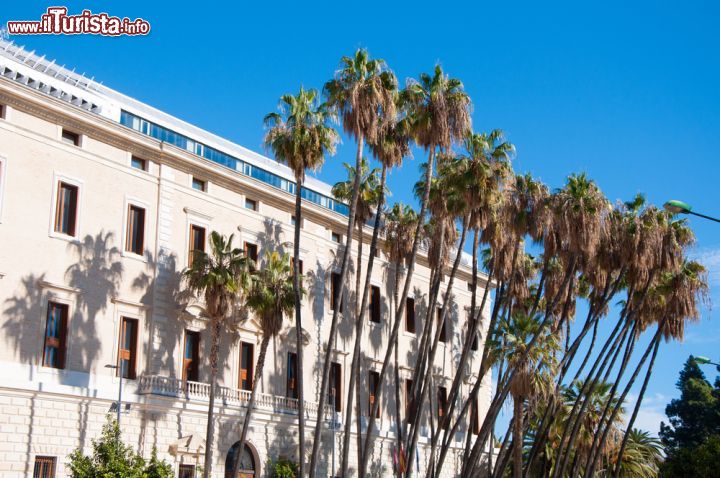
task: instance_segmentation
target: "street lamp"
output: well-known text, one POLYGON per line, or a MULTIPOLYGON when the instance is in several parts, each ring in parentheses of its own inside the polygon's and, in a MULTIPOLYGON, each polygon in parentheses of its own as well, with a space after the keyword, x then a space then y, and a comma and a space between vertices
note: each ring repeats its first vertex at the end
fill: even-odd
POLYGON ((694 360, 697 364, 704 365, 715 365, 717 370, 720 372, 720 364, 710 361, 712 360, 707 357, 701 356, 697 356, 693 358, 695 359, 694 360))
POLYGON ((117 407, 117 422, 118 430, 120 427, 121 410, 122 402, 122 381, 123 377, 122 371, 118 365, 105 364, 105 368, 116 370, 120 369, 119 378, 118 396, 117 407))
POLYGON ((672 213, 677 214, 690 214, 717 222, 720 222, 720 219, 715 218, 705 215, 698 213, 692 211, 692 207, 686 203, 682 201, 676 200, 668 200, 664 205, 664 209, 672 213))

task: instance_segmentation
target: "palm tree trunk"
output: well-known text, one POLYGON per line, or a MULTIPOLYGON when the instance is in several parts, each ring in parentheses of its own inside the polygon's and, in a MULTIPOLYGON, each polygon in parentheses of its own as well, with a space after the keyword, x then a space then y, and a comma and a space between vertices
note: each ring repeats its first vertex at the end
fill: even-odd
POLYGON ((646 360, 652 350, 657 351, 656 346, 660 339, 667 317, 667 315, 660 323, 654 336, 645 351, 635 369, 622 394, 618 400, 608 420, 608 424, 603 433, 597 448, 598 452, 596 452, 590 464, 588 476, 592 476, 597 465, 600 455, 599 450, 603 450, 611 429, 611 425, 619 413, 626 398, 646 360))
MULTIPOLYGON (((355 330, 355 342, 359 349, 364 323, 363 314, 361 314, 362 304, 361 305, 362 298, 360 289, 361 285, 362 258, 363 242, 362 237, 363 229, 363 223, 358 223, 358 239, 356 275, 356 284, 355 289, 356 293, 355 302, 356 309, 355 320, 356 325, 355 330)), ((360 420, 356 420, 356 434, 357 458, 359 463, 362 456, 362 429, 360 420)), ((360 417, 362 390, 355 381, 354 385, 356 396, 356 415, 360 417)), ((353 355, 353 363, 355 368, 356 380, 360 376, 361 370, 359 356, 357 361, 353 355)))
MULTIPOLYGON (((463 219, 462 231, 457 248, 456 257, 449 278, 446 291, 443 300, 443 304, 440 314, 440 320, 438 321, 430 353, 427 359, 427 370, 423 382, 420 399, 418 403, 418 411, 413 429, 413 438, 408 450, 412 454, 417 444, 419 424, 419 417, 422 413, 424 400, 430 392, 432 381, 434 359, 439 346, 440 336, 443 330, 448 313, 450 300, 455 277, 461 261, 465 240, 467 236, 468 217, 466 215, 463 219)), ((450 420, 446 413, 438 422, 437 430, 430 436, 435 436, 445 426, 445 422, 450 420)), ((434 461, 435 446, 431 444, 430 467, 434 461)), ((437 440, 433 442, 436 444, 437 440)))
MULTIPOLYGON (((405 302, 408 296, 414 269, 417 254, 420 242, 420 233, 423 225, 428 203, 435 151, 434 145, 430 150, 426 175, 426 186, 421 203, 421 207, 413 241, 413 246, 409 261, 402 295, 397 307, 392 330, 388 340, 388 344, 379 379, 379 383, 383 384, 383 375, 391 358, 398 335, 400 325, 403 315, 405 302)), ((376 399, 376 403, 379 403, 380 397, 383 387, 380 385, 376 399)), ((346 476, 347 468, 347 462, 341 476, 346 476)), ((364 454, 368 456, 367 447, 364 454)), ((412 469, 409 465, 408 470, 412 469)))
POLYGON ((645 394, 654 365, 661 340, 656 340, 651 358, 642 387, 637 400, 630 420, 626 429, 620 449, 619 448, 617 463, 613 474, 613 478, 618 478, 619 474, 620 474, 623 454, 628 442, 629 435, 632 430, 645 394))
POLYGON ((218 318, 213 318, 211 324, 211 341, 210 362, 211 374, 210 378, 208 414, 206 433, 206 442, 204 462, 204 478, 210 477, 212 473, 214 434, 215 429, 214 416, 214 409, 217 383, 218 363, 220 336, 221 320, 218 318))
MULTIPOLYGON (((508 450, 509 439, 512 434, 511 432, 514 428, 516 418, 512 417, 509 423, 500 448, 494 469, 490 466, 488 469, 488 476, 494 478, 499 478, 503 476, 509 460, 510 454, 508 450)), ((493 432, 491 436, 490 450, 494 449, 494 445, 492 437, 494 434, 493 432)))
MULTIPOLYGON (((509 376, 503 389, 493 400, 483 421, 480 432, 470 455, 469 459, 464 465, 465 472, 463 476, 471 476, 478 462, 482 448, 493 425, 499 411, 509 392, 510 384, 514 378, 517 369, 513 369, 509 376)), ((576 261, 574 257, 568 265, 563 282, 560 287, 554 298, 548 302, 547 310, 553 310, 569 285, 571 277, 575 274, 576 268, 576 261)), ((520 359, 521 361, 525 359, 534 346, 537 340, 553 318, 547 313, 539 328, 539 332, 529 342, 523 355, 520 359)))
POLYGON ((522 460, 523 434, 523 404, 522 397, 515 397, 514 402, 514 418, 515 416, 513 435, 513 478, 522 478, 522 469, 523 465, 522 460))
MULTIPOLYGON (((395 377, 396 431, 396 451, 398 458, 398 470, 400 469, 401 455, 404 454, 402 446, 403 440, 402 414, 400 398, 401 396, 400 390, 401 384, 399 369, 399 353, 398 338, 396 337, 395 349, 394 352, 395 377)), ((400 277, 399 278, 401 262, 399 258, 395 261, 395 272, 393 286, 393 307, 398 308, 398 301, 400 277)), ((397 472, 399 477, 400 471, 397 472)), ((395 310, 391 309, 391 313, 395 310)))
MULTIPOLYGON (((302 327, 300 272, 299 258, 300 252, 300 235, 302 220, 302 192, 303 176, 296 175, 296 184, 295 219, 294 244, 294 257, 293 286, 295 298, 295 318, 297 361, 298 372, 296 378, 298 394, 298 419, 299 441, 299 454, 298 458, 299 466, 299 476, 304 478, 305 445, 304 441, 305 433, 304 392, 303 342, 302 327)), ((319 409, 317 414, 321 414, 322 409, 319 409)))
MULTIPOLYGON (((326 403, 331 361, 334 349, 340 309, 340 305, 333 311, 323 366, 320 392, 318 400, 318 417, 313 438, 313 446, 310 461, 310 478, 314 478, 316 474, 317 464, 322 437, 323 420, 321 418, 324 414, 326 403)), ((348 269, 347 265, 350 258, 350 250, 352 246, 352 238, 358 200, 361 175, 359 173, 362 168, 362 156, 364 144, 364 136, 359 132, 357 140, 356 163, 356 173, 353 187, 351 203, 349 209, 346 243, 343 253, 340 274, 340 290, 335 292, 337 300, 343 297, 348 269)), ((343 446, 342 476, 346 476, 347 468, 347 446, 343 446)), ((300 456, 302 471, 302 462, 306 457, 300 456)), ((301 472, 299 478, 305 478, 301 472)))
POLYGON ((257 361, 256 368, 252 384, 252 389, 249 403, 248 404, 236 454, 236 459, 234 465, 234 471, 232 476, 238 476, 241 456, 243 451, 254 409, 257 393, 262 376, 268 347, 270 339, 269 335, 262 337, 260 350, 257 361))

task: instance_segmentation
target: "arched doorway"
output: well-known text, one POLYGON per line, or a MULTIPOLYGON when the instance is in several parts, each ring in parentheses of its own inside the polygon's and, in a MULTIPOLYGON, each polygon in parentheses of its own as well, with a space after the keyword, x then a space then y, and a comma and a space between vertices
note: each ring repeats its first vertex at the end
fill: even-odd
POLYGON ((242 454, 238 453, 239 449, 239 440, 227 452, 225 464, 225 478, 256 478, 259 477, 259 471, 257 455, 254 449, 247 443, 244 444, 242 454), (238 475, 233 477, 233 472, 235 463, 238 458, 239 454, 240 463, 238 475))

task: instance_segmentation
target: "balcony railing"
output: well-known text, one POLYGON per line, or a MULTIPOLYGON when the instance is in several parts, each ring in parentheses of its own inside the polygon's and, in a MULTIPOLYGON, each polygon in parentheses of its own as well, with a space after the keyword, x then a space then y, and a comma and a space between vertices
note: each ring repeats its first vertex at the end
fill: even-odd
MULTIPOLYGON (((151 394, 179 398, 199 400, 209 400, 210 385, 206 383, 187 381, 177 378, 155 375, 143 375, 138 380, 138 394, 151 394)), ((274 413, 297 414, 299 401, 296 399, 259 392, 256 394, 255 409, 268 411, 274 413)), ((247 407, 251 396, 251 391, 241 390, 222 386, 218 386, 216 390, 216 400, 228 405, 247 407)), ((305 401, 305 410, 306 416, 316 417, 319 407, 317 402, 305 401)), ((329 413, 331 408, 327 407, 326 417, 329 413)))

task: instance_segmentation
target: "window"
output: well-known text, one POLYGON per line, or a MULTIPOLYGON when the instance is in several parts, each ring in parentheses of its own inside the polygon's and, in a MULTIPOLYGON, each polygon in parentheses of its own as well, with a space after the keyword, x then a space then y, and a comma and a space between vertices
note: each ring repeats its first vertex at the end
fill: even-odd
POLYGON ((193 224, 190 227, 189 250, 188 255, 188 266, 192 266, 195 258, 195 251, 205 252, 205 238, 206 232, 205 228, 193 224))
POLYGON ((76 133, 63 128, 61 138, 64 143, 69 144, 76 146, 80 146, 80 134, 76 133))
POLYGON ((467 282, 467 288, 469 292, 473 292, 473 286, 472 282, 467 282))
POLYGON ((131 167, 137 169, 144 171, 148 171, 148 161, 146 160, 133 155, 132 157, 131 155, 131 167))
POLYGON ((380 288, 377 286, 371 286, 371 292, 370 315, 370 321, 374 323, 380 323, 381 319, 381 299, 380 288))
POLYGON ((200 336, 199 332, 186 330, 185 333, 185 339, 183 361, 183 381, 198 381, 199 377, 199 350, 200 336))
MULTIPOLYGON (((378 396, 380 383, 380 376, 378 372, 374 371, 369 371, 369 399, 368 416, 370 415, 372 408, 376 401, 378 396)), ((376 411, 376 418, 379 418, 380 414, 379 402, 376 411)))
POLYGON ((118 373, 121 373, 123 378, 130 379, 136 379, 136 373, 137 341, 138 324, 138 320, 122 317, 121 322, 118 359, 119 361, 119 369, 118 373))
POLYGON ((477 351, 478 349, 478 335, 479 334, 475 333, 472 338, 471 349, 473 351, 477 351))
POLYGON ((336 362, 332 362, 331 364, 329 381, 330 387, 328 391, 328 404, 334 404, 334 408, 336 412, 342 412, 342 384, 341 365, 336 362))
POLYGON ((55 478, 56 457, 42 456, 35 456, 33 478, 55 478))
POLYGON ((343 313, 344 306, 341 295, 342 289, 340 279, 341 278, 340 273, 334 272, 331 274, 330 295, 330 300, 331 310, 334 312, 339 305, 339 312, 343 313))
POLYGON ((61 233, 70 236, 76 236, 78 196, 78 187, 61 181, 58 185, 55 216, 55 224, 54 228, 55 232, 61 233))
POLYGON ((413 380, 411 379, 405 379, 404 397, 405 401, 405 411, 407 420, 410 422, 414 420, 414 410, 412 394, 413 380))
POLYGON ((255 244, 250 243, 245 241, 244 245, 244 249, 246 257, 250 258, 253 262, 257 263, 258 259, 258 246, 255 244))
POLYGON ((181 464, 179 467, 178 474, 178 478, 195 478, 195 465, 181 464))
MULTIPOLYGON (((298 261, 299 265, 299 274, 302 276, 304 273, 304 267, 303 262, 301 259, 298 261)), ((292 259, 291 262, 291 270, 294 274, 294 259, 292 259)))
POLYGON ((471 432, 476 435, 478 435, 480 430, 479 413, 478 400, 476 396, 472 401, 471 405, 470 424, 471 432))
POLYGON ((416 333, 415 310, 415 302, 414 298, 407 297, 406 300, 406 331, 410 333, 414 334, 416 333))
POLYGON ((336 243, 341 243, 341 236, 339 233, 333 232, 331 234, 331 240, 336 243))
POLYGON ((239 385, 241 390, 251 391, 253 387, 254 361, 254 345, 246 342, 241 342, 240 366, 239 385))
POLYGON ((439 341, 444 343, 447 341, 446 328, 446 322, 448 321, 442 321, 442 307, 437 305, 436 309, 437 319, 437 324, 440 328, 440 332, 439 341), (441 326, 441 321, 443 322, 441 326))
POLYGON ((245 208, 253 211, 257 211, 258 209, 258 203, 257 201, 252 199, 246 198, 245 201, 245 208))
POLYGON ((2 104, 0 104, 0 119, 5 119, 6 117, 6 105, 2 104))
POLYGON ((48 302, 43 358, 43 366, 60 369, 65 367, 66 337, 68 313, 68 305, 52 302, 48 302))
POLYGON ((145 216, 145 209, 141 207, 133 205, 129 205, 128 211, 127 222, 126 245, 125 250, 141 256, 144 250, 145 216))
POLYGON ((193 176, 192 179, 192 188, 199 191, 206 192, 207 192, 207 182, 203 180, 197 178, 193 176))
POLYGON ((447 412, 447 391, 445 387, 439 386, 437 392, 438 392, 437 399, 437 408, 438 426, 442 426, 443 430, 447 430, 449 421, 445 419, 447 412))
POLYGON ((296 222, 296 217, 293 215, 291 215, 290 220, 290 224, 293 226, 295 226, 297 221, 296 222))
POLYGON ((289 398, 297 399, 298 397, 297 379, 298 369, 297 358, 297 354, 293 352, 288 352, 287 363, 287 367, 286 396, 289 398))

